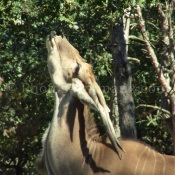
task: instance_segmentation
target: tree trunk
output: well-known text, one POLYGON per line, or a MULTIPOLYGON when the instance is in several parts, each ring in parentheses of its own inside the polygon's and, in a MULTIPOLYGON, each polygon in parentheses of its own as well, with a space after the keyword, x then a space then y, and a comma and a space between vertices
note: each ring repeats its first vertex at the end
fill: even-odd
MULTIPOLYGON (((118 94, 116 94, 112 97, 118 97, 116 98, 118 99, 114 98, 112 112, 113 115, 116 114, 117 107, 116 103, 118 103, 118 116, 113 116, 113 118, 118 117, 119 117, 119 124, 121 133, 121 137, 126 138, 136 138, 136 131, 135 114, 135 110, 134 101, 132 96, 131 75, 131 69, 128 60, 127 61, 126 41, 124 37, 123 22, 122 20, 119 25, 115 26, 112 27, 111 32, 112 53, 113 60, 112 64, 113 68, 114 80, 115 84, 114 88, 116 88, 114 92, 118 94)), ((117 126, 115 130, 118 130, 117 126)))

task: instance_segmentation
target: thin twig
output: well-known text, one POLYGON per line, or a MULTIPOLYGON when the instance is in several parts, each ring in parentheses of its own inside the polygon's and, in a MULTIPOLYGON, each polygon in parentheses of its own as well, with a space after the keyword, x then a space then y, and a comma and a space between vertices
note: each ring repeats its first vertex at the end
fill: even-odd
POLYGON ((140 60, 136 58, 130 57, 128 57, 129 62, 130 61, 134 61, 139 64, 140 64, 140 60))

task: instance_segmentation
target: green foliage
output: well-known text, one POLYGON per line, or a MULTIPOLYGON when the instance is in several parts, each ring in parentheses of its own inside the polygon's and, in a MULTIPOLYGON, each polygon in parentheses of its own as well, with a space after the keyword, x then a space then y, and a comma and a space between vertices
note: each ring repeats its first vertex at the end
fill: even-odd
POLYGON ((138 132, 138 135, 143 137, 141 137, 144 142, 146 142, 157 150, 159 150, 159 152, 168 154, 172 155, 172 140, 170 139, 171 137, 169 132, 167 132, 166 124, 164 119, 162 118, 162 114, 155 111, 148 115, 143 115, 143 112, 142 115, 144 116, 140 116, 138 121, 137 124, 138 127, 140 132, 138 132), (144 130, 143 128, 144 126, 144 130))
MULTIPOLYGON (((0 138, 0 170, 4 174, 36 174, 33 165, 34 160, 41 148, 41 136, 51 120, 53 111, 52 87, 48 73, 46 60, 47 56, 45 45, 45 41, 46 37, 51 30, 55 30, 58 34, 62 34, 66 36, 74 46, 78 49, 85 60, 93 64, 93 69, 96 75, 102 78, 97 80, 108 85, 107 80, 111 74, 111 67, 109 50, 106 46, 109 42, 109 34, 108 27, 114 17, 114 6, 108 1, 64 1, 25 0, 21 1, 17 0, 13 1, 9 0, 4 0, 0 2, 0 65, 0 74, 4 79, 4 84, 0 87, 3 95, 0 100, 0 138)), ((109 96, 106 92, 106 96, 109 102, 109 96)))
MULTIPOLYGON (((131 47, 129 47, 129 56, 137 58, 140 60, 140 65, 132 63, 133 77, 133 93, 135 101, 135 105, 144 104, 148 104, 157 106, 161 107, 162 103, 162 88, 159 82, 150 60, 148 54, 142 41, 138 40, 130 40, 131 47)), ((166 127, 165 120, 162 113, 158 113, 159 111, 142 107, 136 109, 137 119, 137 125, 139 138, 145 141, 154 147, 161 152, 168 153, 168 154, 172 153, 171 137, 166 127)), ((146 31, 149 37, 149 40, 157 56, 159 62, 162 63, 161 58, 162 52, 162 45, 161 38, 162 40, 161 22, 159 17, 158 12, 157 6, 160 5, 160 2, 153 5, 153 1, 145 1, 146 7, 148 8, 143 8, 142 13, 145 21, 146 31)), ((137 36, 140 39, 142 39, 142 36, 140 36, 138 25, 134 25, 138 21, 134 19, 132 20, 133 26, 131 23, 132 29, 129 34, 137 36)), ((161 4, 162 6, 165 4, 161 4)))

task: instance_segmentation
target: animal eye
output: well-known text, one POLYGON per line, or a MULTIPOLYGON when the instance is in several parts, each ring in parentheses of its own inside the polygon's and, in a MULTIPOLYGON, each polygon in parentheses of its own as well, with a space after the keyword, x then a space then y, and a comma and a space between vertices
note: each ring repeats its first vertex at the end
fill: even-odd
POLYGON ((77 76, 80 68, 80 66, 77 62, 77 65, 75 69, 75 72, 74 72, 77 76))

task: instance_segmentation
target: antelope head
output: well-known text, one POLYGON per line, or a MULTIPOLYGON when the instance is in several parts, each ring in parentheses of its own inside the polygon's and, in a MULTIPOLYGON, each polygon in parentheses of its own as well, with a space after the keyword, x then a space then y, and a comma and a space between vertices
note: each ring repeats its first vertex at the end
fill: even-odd
POLYGON ((117 153, 120 156, 118 149, 118 147, 123 150, 118 141, 111 121, 109 117, 109 110, 107 106, 102 92, 95 80, 94 74, 92 73, 91 66, 85 62, 84 62, 77 49, 76 49, 68 42, 66 38, 61 36, 57 36, 55 32, 51 32, 51 33, 47 38, 46 42, 46 46, 48 51, 48 67, 51 79, 55 87, 65 92, 65 93, 69 91, 72 95, 78 98, 82 103, 95 110, 99 112, 107 134, 117 153))

